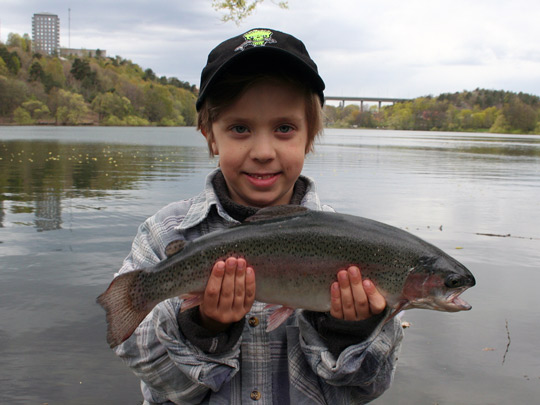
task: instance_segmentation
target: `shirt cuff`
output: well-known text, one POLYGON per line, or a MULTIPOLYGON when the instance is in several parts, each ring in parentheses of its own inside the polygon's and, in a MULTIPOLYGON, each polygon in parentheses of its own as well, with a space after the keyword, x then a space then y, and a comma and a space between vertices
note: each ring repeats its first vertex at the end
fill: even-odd
POLYGON ((358 344, 366 340, 386 317, 389 310, 387 307, 383 312, 361 321, 348 321, 335 318, 328 313, 315 312, 311 311, 303 311, 306 318, 324 340, 330 352, 337 358, 343 350, 352 345, 358 344))
POLYGON ((245 318, 230 325, 228 329, 222 332, 216 333, 208 330, 200 325, 200 317, 199 308, 195 307, 183 312, 179 311, 177 315, 177 319, 179 327, 183 335, 194 345, 206 353, 213 354, 222 354, 231 351, 240 338, 244 328, 245 318))

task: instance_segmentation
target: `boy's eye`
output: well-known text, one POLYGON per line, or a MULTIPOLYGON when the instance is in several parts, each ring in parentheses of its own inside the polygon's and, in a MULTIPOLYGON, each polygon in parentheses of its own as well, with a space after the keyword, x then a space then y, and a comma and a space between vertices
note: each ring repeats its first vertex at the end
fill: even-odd
POLYGON ((288 133, 292 131, 293 131, 294 128, 290 125, 285 125, 287 124, 283 125, 282 125, 277 128, 277 132, 282 133, 288 133))
POLYGON ((232 127, 231 130, 236 133, 241 134, 247 133, 249 131, 247 127, 245 126, 240 125, 236 125, 232 127))

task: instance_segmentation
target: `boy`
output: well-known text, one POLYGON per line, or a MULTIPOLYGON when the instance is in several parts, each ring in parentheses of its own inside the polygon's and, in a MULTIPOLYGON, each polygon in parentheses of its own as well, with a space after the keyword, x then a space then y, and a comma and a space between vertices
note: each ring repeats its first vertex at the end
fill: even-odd
MULTIPOLYGON (((402 333, 398 320, 382 323, 387 313, 386 302, 370 281, 362 281, 359 267, 352 266, 339 272, 335 283, 331 284, 331 312, 327 314, 299 310, 277 329, 265 333, 267 319, 273 310, 254 300, 256 284, 256 271, 242 258, 231 257, 214 265, 200 306, 180 313, 181 299, 170 299, 159 304, 141 324, 130 338, 114 350, 140 378, 145 404, 238 404, 243 403, 274 404, 344 404, 369 402, 387 389, 392 378, 402 333)), ((193 198, 168 205, 142 224, 120 273, 152 265, 165 258, 165 245, 176 239, 192 240, 204 234, 242 221, 264 207, 286 204, 302 205, 315 210, 332 210, 320 204, 313 181, 301 175, 305 156, 312 148, 315 137, 322 131, 322 111, 324 83, 302 42, 288 34, 266 29, 256 29, 221 43, 209 55, 207 64, 202 73, 197 109, 199 113, 199 128, 208 142, 210 154, 220 156, 219 168, 207 176, 205 191, 193 198)))

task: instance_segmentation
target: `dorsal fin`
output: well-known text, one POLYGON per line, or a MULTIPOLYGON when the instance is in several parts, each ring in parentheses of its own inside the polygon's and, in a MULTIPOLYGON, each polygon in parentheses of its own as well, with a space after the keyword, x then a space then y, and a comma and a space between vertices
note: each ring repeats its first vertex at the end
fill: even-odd
POLYGON ((169 258, 180 252, 185 246, 187 242, 184 240, 179 239, 181 240, 176 240, 171 242, 166 246, 165 251, 166 256, 169 258))
POLYGON ((295 205, 280 205, 260 209, 257 213, 247 218, 246 218, 244 222, 250 222, 250 223, 268 220, 279 218, 283 218, 292 216, 296 216, 303 213, 307 213, 309 209, 303 206, 295 205))

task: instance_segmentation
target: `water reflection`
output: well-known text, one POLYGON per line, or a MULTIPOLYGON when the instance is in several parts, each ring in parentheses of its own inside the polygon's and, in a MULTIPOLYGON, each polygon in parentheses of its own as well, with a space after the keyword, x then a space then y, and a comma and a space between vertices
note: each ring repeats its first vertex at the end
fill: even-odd
POLYGON ((321 143, 328 145, 338 145, 348 147, 378 148, 383 147, 400 151, 415 149, 424 151, 443 152, 498 156, 513 156, 532 157, 536 158, 540 156, 540 135, 513 135, 479 134, 406 131, 366 131, 359 136, 359 130, 343 130, 327 129, 321 143))
POLYGON ((140 188, 143 181, 157 178, 172 179, 184 175, 199 166, 208 164, 208 157, 205 151, 199 147, 112 144, 100 143, 70 143, 54 141, 5 140, 0 145, 0 227, 5 227, 6 213, 15 214, 25 219, 13 221, 15 225, 34 226, 39 232, 62 229, 63 200, 78 197, 90 198, 107 196, 122 190, 134 190, 140 188), (29 219, 29 214, 33 214, 33 219, 29 219))
MULTIPOLYGON (((328 131, 306 162, 304 173, 315 178, 322 201, 340 211, 373 218, 406 229, 437 245, 470 268, 479 283, 463 297, 473 305, 473 311, 460 314, 443 314, 432 311, 410 311, 405 314, 412 327, 407 330, 394 385, 377 403, 445 403, 475 405, 490 403, 537 403, 540 369, 534 355, 539 337, 536 295, 540 279, 539 264, 540 137, 428 133, 389 131, 328 131), (512 344, 503 367, 501 362, 508 342, 505 320, 512 335, 512 344), (510 235, 515 237, 493 237, 488 234, 510 235)), ((140 403, 139 381, 109 350, 104 339, 105 321, 102 310, 95 303, 95 297, 103 291, 127 254, 139 224, 165 204, 200 193, 206 175, 217 163, 209 159, 203 137, 192 128, 0 128, 0 360, 0 403, 140 403)))

